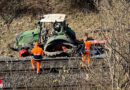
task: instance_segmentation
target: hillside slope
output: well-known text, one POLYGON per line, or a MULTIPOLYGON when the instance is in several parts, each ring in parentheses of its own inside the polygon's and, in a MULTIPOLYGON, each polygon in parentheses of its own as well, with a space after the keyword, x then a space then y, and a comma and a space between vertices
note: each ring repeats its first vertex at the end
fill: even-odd
MULTIPOLYGON (((22 1, 20 5, 16 3, 17 4, 12 7, 11 6, 11 0, 10 0, 10 4, 2 0, 0 3, 0 5, 2 9, 0 9, 0 15, 3 17, 0 17, 0 27, 1 25, 0 32, 0 56, 11 56, 18 55, 17 52, 13 52, 8 48, 8 44, 12 43, 16 33, 19 33, 24 31, 27 30, 35 29, 36 28, 34 24, 39 18, 41 16, 45 14, 52 13, 62 13, 67 14, 68 17, 67 22, 72 29, 76 32, 76 35, 78 39, 82 39, 84 33, 82 32, 87 32, 88 29, 93 29, 110 28, 114 28, 116 22, 115 19, 118 21, 119 20, 117 19, 122 20, 118 22, 124 23, 123 24, 123 28, 129 28, 129 26, 130 22, 128 21, 129 15, 130 14, 126 11, 127 12, 122 11, 125 10, 128 5, 125 5, 123 4, 127 2, 122 3, 118 2, 113 2, 113 6, 111 8, 111 4, 105 0, 103 0, 97 4, 96 5, 92 2, 88 2, 84 1, 85 2, 84 4, 77 2, 77 4, 76 4, 70 0, 46 0, 20 0, 22 1), (13 22, 8 23, 9 19, 6 19, 4 18, 11 17, 11 15, 13 16, 17 16, 11 21, 13 22), (16 15, 14 14, 15 12, 16 14, 16 15), (119 17, 122 16, 122 18, 119 17), (91 8, 94 7, 96 8, 91 8), (124 14, 125 12, 125 16, 124 14)), ((80 0, 82 1, 84 0, 80 0)))

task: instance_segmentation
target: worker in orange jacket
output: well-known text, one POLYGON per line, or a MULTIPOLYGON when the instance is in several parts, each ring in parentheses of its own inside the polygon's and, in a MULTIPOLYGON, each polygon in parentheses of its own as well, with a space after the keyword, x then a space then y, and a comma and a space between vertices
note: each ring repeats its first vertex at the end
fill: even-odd
POLYGON ((88 35, 89 34, 85 33, 85 37, 83 38, 83 42, 84 42, 81 49, 82 61, 82 66, 84 69, 85 65, 85 60, 87 57, 87 62, 89 67, 90 65, 90 48, 91 44, 99 44, 100 43, 101 44, 106 42, 106 40, 99 41, 97 40, 87 41, 88 39, 88 35))
POLYGON ((43 52, 42 47, 41 49, 38 45, 38 42, 35 42, 34 48, 31 50, 32 55, 33 53, 33 58, 31 60, 32 67, 35 71, 35 62, 37 62, 37 74, 41 73, 40 72, 41 60, 43 56, 44 53, 43 52))
POLYGON ((88 65, 89 67, 90 59, 90 54, 89 56, 90 52, 90 42, 87 41, 87 37, 86 35, 83 39, 83 43, 84 42, 81 49, 82 61, 82 68, 86 67, 85 66, 85 59, 87 58, 88 65))

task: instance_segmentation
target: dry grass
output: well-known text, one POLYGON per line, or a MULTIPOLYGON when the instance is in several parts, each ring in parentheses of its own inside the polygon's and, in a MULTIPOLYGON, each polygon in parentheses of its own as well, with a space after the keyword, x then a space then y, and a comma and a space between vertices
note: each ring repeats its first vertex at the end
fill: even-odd
POLYGON ((8 49, 8 44, 12 42, 14 37, 15 37, 15 34, 27 30, 35 29, 34 23, 39 19, 39 17, 45 14, 50 13, 64 13, 68 15, 68 19, 67 22, 69 25, 76 33, 77 38, 80 39, 83 37, 83 32, 86 32, 86 29, 97 28, 101 27, 100 24, 100 19, 99 14, 93 13, 83 13, 76 9, 71 9, 71 7, 68 3, 67 1, 63 2, 59 1, 55 2, 54 1, 44 2, 48 0, 41 1, 33 1, 29 2, 28 0, 25 0, 25 2, 23 6, 21 6, 21 14, 15 19, 14 19, 10 25, 4 24, 3 20, 1 18, 1 24, 0 22, 1 27, 0 29, 1 33, 0 40, 1 38, 0 43, 1 47, 0 48, 0 56, 5 56, 17 54, 8 49), (42 6, 43 3, 46 6, 42 6), (8 27, 9 25, 9 29, 8 27), (39 11, 40 10, 42 11, 39 11))
MULTIPOLYGON (((68 17, 67 22, 72 29, 76 32, 76 35, 78 39, 82 39, 83 37, 84 32, 87 32, 88 29, 113 28, 115 27, 115 23, 118 23, 116 22, 118 19, 119 15, 124 17, 120 20, 120 24, 122 24, 123 28, 129 28, 129 24, 130 24, 128 17, 129 19, 129 13, 124 11, 126 5, 123 4, 119 2, 117 3, 116 1, 113 7, 108 7, 110 9, 106 9, 103 13, 100 9, 99 13, 91 12, 87 12, 87 8, 85 13, 81 10, 85 8, 82 8, 78 9, 71 6, 71 4, 69 4, 69 0, 61 1, 63 0, 51 1, 46 0, 40 1, 31 1, 25 0, 20 9, 20 15, 15 19, 13 21, 9 26, 9 28, 8 29, 8 25, 3 23, 3 21, 1 18, 0 24, 1 28, 0 29, 1 33, 0 34, 0 46, 1 44, 0 51, 0 55, 5 56, 12 53, 7 47, 9 43, 11 43, 13 39, 14 36, 15 38, 15 34, 27 30, 35 29, 34 22, 36 22, 42 14, 43 15, 49 13, 64 13, 68 15, 68 17), (124 16, 122 15, 125 14, 124 16), (116 18, 117 20, 115 20, 116 18)), ((105 4, 105 3, 109 6, 105 1, 103 1, 99 4, 105 4)), ((128 10, 129 12, 129 7, 128 10)), ((118 27, 117 25, 116 27, 118 27)))
MULTIPOLYGON (((0 29, 1 33, 0 34, 0 56, 5 56, 12 55, 15 53, 8 49, 8 44, 12 42, 14 37, 15 37, 15 34, 27 30, 35 29, 34 23, 39 19, 39 17, 45 14, 50 13, 64 13, 68 15, 68 17, 67 22, 72 29, 76 32, 77 39, 82 39, 85 31, 86 33, 88 29, 93 29, 110 28, 114 28, 115 26, 115 24, 118 19, 119 16, 123 16, 121 20, 120 19, 120 24, 122 24, 123 28, 129 28, 129 24, 130 24, 128 17, 129 19, 129 14, 125 9, 126 5, 123 4, 119 2, 113 2, 115 6, 111 7, 109 6, 107 2, 103 0, 104 1, 100 2, 101 6, 106 4, 107 8, 109 8, 103 11, 99 9, 100 10, 99 13, 95 12, 88 12, 88 9, 83 8, 83 7, 79 9, 74 7, 71 4, 69 0, 61 1, 63 0, 52 1, 46 0, 40 1, 42 0, 34 1, 33 0, 31 1, 25 0, 20 9, 20 13, 17 18, 14 19, 10 25, 6 24, 5 25, 2 19, 0 19, 0 24, 1 28, 0 29), (115 20, 116 18, 117 20, 115 20)), ((129 12, 129 7, 128 10, 129 12)), ((116 27, 118 27, 117 25, 116 27)))

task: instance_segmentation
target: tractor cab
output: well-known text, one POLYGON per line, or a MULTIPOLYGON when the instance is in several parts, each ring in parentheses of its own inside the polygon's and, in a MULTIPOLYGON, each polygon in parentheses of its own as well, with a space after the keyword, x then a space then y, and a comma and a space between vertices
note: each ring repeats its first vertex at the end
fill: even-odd
POLYGON ((76 39, 75 37, 75 33, 74 33, 72 29, 71 31, 71 27, 70 29, 66 23, 66 15, 64 14, 48 14, 46 15, 45 15, 42 17, 41 18, 36 24, 36 26, 37 24, 40 30, 41 34, 42 41, 43 40, 47 39, 46 38, 46 37, 56 35, 54 36, 59 35, 65 34, 65 33, 71 37, 71 38, 76 39))

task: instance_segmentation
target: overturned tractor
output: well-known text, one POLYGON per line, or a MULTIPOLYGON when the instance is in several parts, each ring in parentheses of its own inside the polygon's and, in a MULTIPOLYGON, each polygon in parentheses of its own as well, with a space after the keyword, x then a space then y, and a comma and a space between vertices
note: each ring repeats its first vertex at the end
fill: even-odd
POLYGON ((75 51, 77 46, 76 41, 75 33, 71 30, 66 23, 65 18, 66 20, 66 15, 64 14, 50 14, 46 15, 42 16, 39 21, 34 24, 39 28, 36 30, 29 30, 16 35, 15 40, 14 38, 15 44, 15 48, 12 49, 20 52, 24 50, 22 49, 31 50, 33 47, 33 43, 36 41, 38 41, 43 49, 46 56, 67 56, 72 55, 75 51))
MULTIPOLYGON (((30 54, 25 54, 26 53, 30 51, 33 47, 33 43, 36 41, 38 41, 40 45, 40 47, 42 47, 44 51, 44 54, 49 57, 58 56, 74 56, 75 54, 77 55, 80 51, 81 46, 83 42, 78 41, 76 38, 75 33, 66 23, 66 15, 64 14, 47 14, 40 18, 35 24, 37 26, 37 30, 29 30, 16 35, 15 39, 14 37, 15 44, 15 48, 11 48, 14 50, 15 50, 19 51, 20 56, 24 53, 25 55, 25 56, 30 54)), ((100 52, 101 53, 105 52, 103 51, 104 47, 100 47, 101 46, 100 43, 96 45, 99 47, 101 48, 95 48, 95 45, 91 47, 92 49, 92 53, 90 54, 95 54, 100 52)))

